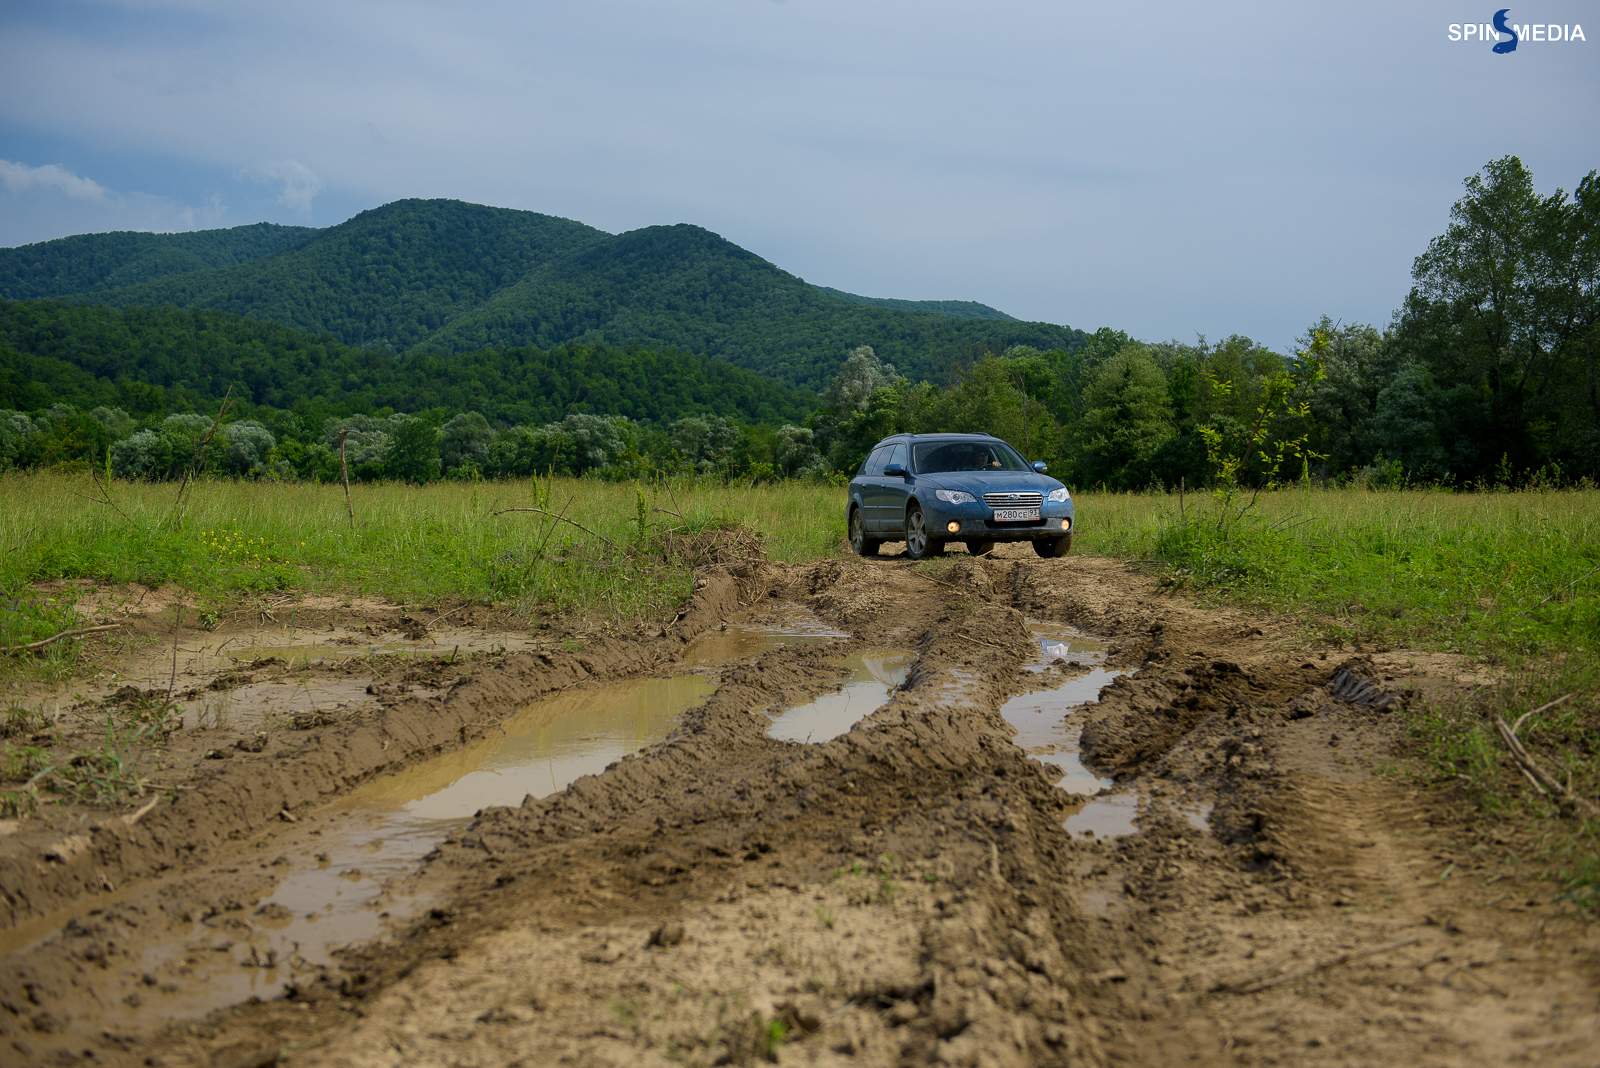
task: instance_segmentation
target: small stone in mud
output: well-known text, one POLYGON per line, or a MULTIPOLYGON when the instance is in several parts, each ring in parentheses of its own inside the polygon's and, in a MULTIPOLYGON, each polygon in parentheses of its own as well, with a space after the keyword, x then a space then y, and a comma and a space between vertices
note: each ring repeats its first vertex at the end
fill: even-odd
POLYGON ((257 732, 251 739, 240 739, 234 743, 236 749, 246 752, 259 753, 265 750, 269 740, 267 732, 257 732))
POLYGON ((672 923, 658 926, 653 932, 647 945, 665 947, 675 946, 683 942, 685 935, 685 927, 679 923, 672 923))
POLYGON ((216 760, 227 759, 228 755, 225 751, 216 749, 208 749, 202 755, 202 759, 211 760, 216 760))
POLYGON ((609 965, 615 962, 623 956, 624 952, 623 948, 609 941, 596 948, 582 954, 582 959, 589 962, 609 965))

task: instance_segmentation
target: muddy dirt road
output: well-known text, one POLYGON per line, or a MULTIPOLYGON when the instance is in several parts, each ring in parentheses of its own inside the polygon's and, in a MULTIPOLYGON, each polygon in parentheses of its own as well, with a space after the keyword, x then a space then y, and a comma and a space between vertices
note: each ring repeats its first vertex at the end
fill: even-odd
MULTIPOLYGON (((1376 774, 1396 746, 1395 708, 1474 682, 1472 666, 1441 655, 1308 649, 1272 621, 1195 606, 1114 560, 1039 560, 1025 549, 917 565, 895 558, 707 570, 681 615, 658 633, 516 647, 474 659, 434 652, 350 668, 298 662, 304 684, 371 678, 343 704, 267 691, 226 752, 188 727, 173 734, 173 792, 155 806, 0 836, 0 882, 9 919, 0 984, 0 1061, 7 1064, 322 1065, 952 1064, 1594 1064, 1600 1061, 1600 936, 1550 903, 1551 887, 1489 865, 1472 845, 1448 786, 1429 793, 1376 774)), ((270 654, 196 673, 194 717, 208 695, 236 693, 239 709, 292 670, 294 659, 270 654)))

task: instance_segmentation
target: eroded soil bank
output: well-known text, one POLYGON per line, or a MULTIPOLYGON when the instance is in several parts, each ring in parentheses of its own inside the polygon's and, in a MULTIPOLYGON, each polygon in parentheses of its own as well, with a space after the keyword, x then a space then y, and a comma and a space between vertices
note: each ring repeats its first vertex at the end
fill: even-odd
MULTIPOLYGON (((1484 864, 1466 847, 1448 787, 1427 794, 1374 774, 1396 745, 1395 708, 1475 681, 1470 666, 1439 655, 1308 650, 1271 621, 1195 607, 1116 562, 1086 556, 1046 561, 1007 551, 916 566, 895 558, 709 572, 682 617, 663 634, 451 663, 421 663, 280 751, 193 762, 184 789, 133 823, 101 819, 71 848, 12 835, 0 864, 13 925, 74 904, 72 921, 20 941, 0 976, 0 1027, 17 1063, 213 1065, 604 1064, 1592 1064, 1599 1044, 1600 937, 1550 903, 1551 888, 1484 864), (372 891, 385 936, 336 953, 252 962, 262 995, 202 1016, 179 1006, 191 983, 283 919, 265 906, 318 841, 343 841, 352 788, 379 789, 432 756, 470 751, 539 697, 690 671, 712 692, 678 716, 666 739, 553 793, 466 819, 372 891), (771 737, 773 716, 811 703, 887 667, 909 657, 901 683, 852 730, 822 743, 771 737), (1080 817, 1095 803, 1131 817, 1131 834, 1091 833, 1080 817), (1051 692, 1091 677, 1108 683, 1096 703, 1049 702, 1051 692), (745 642, 741 633, 782 630, 798 613, 821 624, 787 642, 745 642), (1017 734, 1019 695, 1038 695, 1037 725, 1017 734), (685 639, 708 633, 729 639, 685 658, 685 639), (1042 623, 1086 635, 1085 644, 1039 637, 1042 623)), ((359 869, 361 857, 329 856, 329 869, 359 869)))

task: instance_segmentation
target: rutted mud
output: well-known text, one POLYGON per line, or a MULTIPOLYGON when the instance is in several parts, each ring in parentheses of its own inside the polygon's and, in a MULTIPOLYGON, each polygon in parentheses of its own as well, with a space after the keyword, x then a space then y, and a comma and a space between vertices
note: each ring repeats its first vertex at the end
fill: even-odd
POLYGON ((866 716, 886 703, 891 693, 905 681, 914 657, 909 653, 898 650, 869 650, 857 654, 840 663, 850 674, 836 691, 825 694, 805 704, 775 713, 766 732, 768 737, 805 743, 819 743, 829 741, 847 732, 866 716))
MULTIPOLYGON (((413 678, 287 756, 223 762, 239 808, 218 835, 201 824, 223 794, 175 803, 118 873, 141 887, 8 958, 0 992, 5 1042, 36 1063, 268 1064, 282 1052, 308 1065, 790 1063, 820 1064, 1345 1063, 1588 1064, 1596 1044, 1597 936, 1549 904, 1550 892, 1460 850, 1440 801, 1371 775, 1394 744, 1394 708, 1459 686, 1471 668, 1448 657, 1307 650, 1270 623, 1170 599, 1122 564, 1088 557, 1041 561, 1003 547, 990 557, 915 565, 894 558, 709 573, 668 634, 481 661, 450 677, 413 678), (516 708, 560 692, 564 701, 620 678, 665 680, 682 671, 709 693, 670 725, 640 727, 637 752, 546 795, 470 775, 507 744, 516 708), (382 937, 336 952, 238 963, 249 939, 343 888, 382 937), (769 736, 773 719, 835 693, 882 648, 907 651, 904 677, 886 671, 839 736, 802 745, 769 736), (475 817, 395 845, 394 866, 360 861, 364 819, 428 819, 453 789, 452 812, 488 802, 475 817), (172 1022, 186 980, 219 973, 225 955, 263 997, 196 1020, 172 1022), (138 997, 86 1009, 117 976, 128 976, 138 997), (149 968, 150 945, 180 946, 181 954, 149 968), (323 840, 327 867, 296 868, 323 840), (315 889, 290 907, 285 888, 315 889)), ((113 829, 92 835, 88 855, 104 868, 113 829)))

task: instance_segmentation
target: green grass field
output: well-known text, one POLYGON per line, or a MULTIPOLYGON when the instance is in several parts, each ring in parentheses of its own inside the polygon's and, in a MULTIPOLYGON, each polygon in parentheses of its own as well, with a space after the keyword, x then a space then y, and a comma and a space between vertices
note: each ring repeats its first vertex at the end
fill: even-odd
MULTIPOLYGON (((219 603, 252 592, 298 591, 382 596, 403 604, 440 604, 468 599, 505 605, 529 616, 588 611, 619 618, 660 611, 687 592, 693 553, 667 534, 735 526, 760 534, 770 560, 801 561, 838 554, 843 546, 842 490, 798 483, 742 487, 689 482, 640 486, 583 480, 352 486, 353 528, 340 486, 210 481, 192 487, 180 517, 172 484, 115 483, 106 500, 89 476, 42 473, 0 478, 0 589, 6 596, 0 640, 7 644, 40 637, 57 621, 29 587, 55 578, 179 585, 219 603), (530 512, 492 513, 515 507, 544 507, 594 533, 530 512)), ((1219 533, 1209 497, 1159 495, 1080 493, 1078 550, 1152 561, 1171 582, 1201 593, 1293 615, 1319 640, 1457 650, 1498 660, 1543 653, 1591 655, 1600 632, 1600 491, 1457 494, 1444 492, 1293 489, 1264 494, 1250 516, 1219 533)))

